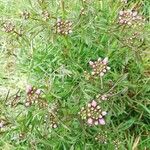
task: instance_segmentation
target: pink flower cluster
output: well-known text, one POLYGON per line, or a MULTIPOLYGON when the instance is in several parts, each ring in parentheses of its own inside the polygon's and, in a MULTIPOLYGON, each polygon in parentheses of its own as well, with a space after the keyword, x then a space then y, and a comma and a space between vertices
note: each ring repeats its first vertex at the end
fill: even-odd
POLYGON ((144 20, 142 16, 137 14, 139 13, 137 11, 129 10, 121 10, 119 13, 119 24, 122 25, 126 25, 131 26, 135 24, 142 25, 144 22, 144 20))
POLYGON ((92 73, 93 77, 95 75, 98 75, 102 77, 102 75, 103 77, 105 73, 109 70, 110 70, 110 67, 107 66, 108 62, 108 57, 104 58, 103 61, 100 57, 97 61, 90 61, 89 64, 93 70, 92 73))
POLYGON ((41 90, 39 89, 37 89, 31 86, 32 85, 27 85, 26 89, 27 97, 25 104, 26 107, 30 106, 35 103, 39 103, 39 99, 41 92, 41 90))
POLYGON ((81 108, 81 111, 79 113, 82 119, 86 121, 87 124, 91 126, 92 125, 105 125, 105 121, 104 117, 107 113, 106 111, 102 111, 100 106, 99 106, 95 100, 91 100, 93 101, 89 102, 87 106, 81 108))
POLYGON ((56 103, 50 105, 40 97, 41 93, 41 90, 31 86, 32 85, 28 85, 26 89, 27 97, 25 104, 26 107, 31 106, 33 104, 37 104, 39 108, 44 108, 46 111, 47 109, 47 111, 44 121, 45 123, 49 123, 50 127, 53 128, 57 128, 58 126, 57 120, 56 118, 58 111, 58 104, 56 103))

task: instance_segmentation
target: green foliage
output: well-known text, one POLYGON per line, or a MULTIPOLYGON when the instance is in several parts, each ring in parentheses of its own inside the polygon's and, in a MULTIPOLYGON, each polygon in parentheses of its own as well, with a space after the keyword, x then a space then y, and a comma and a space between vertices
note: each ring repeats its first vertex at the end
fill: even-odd
POLYGON ((150 114, 149 99, 150 101, 150 63, 149 65, 150 57, 149 51, 150 43, 150 27, 149 23, 150 9, 150 3, 146 0, 129 0, 127 5, 119 0, 76 0, 72 1, 66 0, 51 1, 45 0, 38 0, 34 1, 28 0, 6 0, 0 2, 0 23, 1 27, 0 36, 0 101, 0 122, 4 121, 6 124, 0 130, 0 149, 7 150, 25 150, 29 149, 64 150, 81 150, 85 149, 90 150, 110 150, 117 149, 122 150, 126 149, 137 150, 147 150, 150 146, 150 139, 148 136, 150 132, 149 122, 150 114), (98 95, 108 94, 112 92, 108 100, 101 103, 101 99, 96 99, 101 105, 102 109, 107 110, 106 125, 102 126, 89 126, 82 120, 78 114, 81 108, 98 95), (45 108, 39 108, 37 104, 30 107, 25 107, 24 104, 28 96, 24 88, 29 84, 37 88, 42 89, 41 100, 45 100, 50 107, 53 102, 58 102, 58 112, 55 119, 58 121, 58 128, 54 129, 49 126, 50 122, 44 120, 47 110, 45 108), (119 25, 118 20, 119 11, 131 9, 136 11, 145 18, 144 24, 132 26, 119 25), (100 57, 102 58, 109 57, 108 64, 111 68, 102 78, 98 77, 94 77, 90 75, 92 70, 89 66, 89 61, 96 60, 100 57), (58 34, 55 25, 60 17, 63 21, 68 20, 72 22, 72 33, 65 35, 58 34), (7 33, 4 24, 9 21, 15 25, 15 29, 7 33), (107 135, 107 143, 102 143, 102 137, 98 140, 96 140, 97 135, 103 135, 107 135), (6 104, 18 101, 13 97, 19 94, 19 101, 16 106, 10 106, 6 104), (135 39, 132 37, 135 32, 139 33, 135 39))

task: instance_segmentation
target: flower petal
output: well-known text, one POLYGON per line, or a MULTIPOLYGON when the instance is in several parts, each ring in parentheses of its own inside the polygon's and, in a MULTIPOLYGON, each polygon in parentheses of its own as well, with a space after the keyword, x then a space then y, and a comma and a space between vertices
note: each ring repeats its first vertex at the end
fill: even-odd
POLYGON ((105 125, 105 120, 102 118, 99 119, 99 124, 104 125, 105 125))
POLYGON ((94 100, 91 102, 91 106, 96 107, 97 106, 97 102, 94 100))
POLYGON ((93 125, 93 119, 92 118, 88 118, 87 123, 91 125, 92 123, 93 125))

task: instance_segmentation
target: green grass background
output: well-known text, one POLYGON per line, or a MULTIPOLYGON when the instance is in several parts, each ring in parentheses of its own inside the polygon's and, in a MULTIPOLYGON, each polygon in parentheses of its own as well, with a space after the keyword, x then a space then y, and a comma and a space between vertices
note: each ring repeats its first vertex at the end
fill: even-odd
POLYGON ((11 20, 19 31, 21 26, 23 30, 23 34, 20 38, 17 34, 0 32, 0 112, 1 118, 6 117, 10 123, 4 132, 0 132, 0 148, 3 150, 25 150, 29 149, 60 150, 114 150, 115 148, 113 141, 116 140, 120 142, 118 150, 148 150, 150 146, 150 129, 149 125, 150 119, 150 85, 149 81, 150 73, 150 55, 149 51, 150 47, 150 27, 149 23, 150 11, 150 2, 147 0, 131 0, 126 4, 120 2, 120 0, 89 0, 85 3, 80 0, 71 1, 67 0, 64 1, 65 7, 64 11, 61 6, 61 0, 45 0, 43 4, 37 1, 27 0, 0 0, 0 17, 1 29, 3 28, 2 24, 7 20, 11 20), (23 106, 19 106, 15 108, 5 107, 4 104, 9 90, 13 96, 20 88, 22 102, 25 98, 25 87, 28 83, 45 91, 43 97, 50 103, 57 101, 60 103, 58 118, 60 126, 56 129, 45 128, 42 122, 45 110, 41 110, 35 107, 27 108, 23 106), (111 88, 110 83, 115 85, 114 92, 116 94, 102 105, 108 112, 105 126, 90 127, 83 124, 78 115, 80 108, 99 94, 105 93, 111 88), (103 78, 104 89, 101 89, 100 79, 88 80, 85 78, 84 71, 92 71, 87 63, 91 60, 96 60, 100 57, 104 58, 106 55, 109 59, 109 65, 112 69, 103 78), (118 25, 117 21, 118 17, 118 12, 123 9, 129 9, 134 8, 147 19, 143 27, 128 28, 124 28, 118 25), (53 33, 52 28, 56 20, 51 18, 47 21, 44 21, 41 15, 43 10, 47 10, 52 16, 59 17, 73 21, 73 33, 68 36, 61 36, 53 33), (130 37, 134 31, 140 32, 140 38, 144 41, 136 41, 133 45, 126 43, 125 39, 130 37), (98 133, 102 134, 107 132, 107 144, 95 141, 95 137, 98 133), (19 14, 24 10, 28 10, 31 14, 29 20, 23 20, 19 14), (85 7, 85 15, 79 18, 80 10, 85 7), (25 133, 25 137, 20 140, 17 136, 21 133, 25 133))

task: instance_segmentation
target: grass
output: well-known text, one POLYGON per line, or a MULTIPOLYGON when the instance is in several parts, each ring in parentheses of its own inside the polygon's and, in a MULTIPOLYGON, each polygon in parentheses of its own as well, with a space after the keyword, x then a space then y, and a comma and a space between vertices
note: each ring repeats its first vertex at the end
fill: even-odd
POLYGON ((6 0, 0 2, 0 9, 1 13, 0 18, 1 29, 0 34, 0 96, 0 122, 3 121, 3 125, 0 129, 0 149, 5 150, 25 150, 29 149, 64 150, 112 150, 116 149, 123 150, 148 150, 150 146, 150 137, 149 139, 150 129, 149 125, 150 111, 149 103, 150 95, 150 63, 150 55, 149 51, 150 43, 150 27, 149 23, 150 11, 150 3, 146 0, 130 0, 125 4, 119 0, 114 1, 112 0, 88 0, 85 2, 81 0, 70 1, 66 0, 53 1, 43 0, 32 1, 28 0, 6 0), (103 110, 107 110, 106 125, 90 126, 82 119, 78 113, 83 106, 95 98, 103 110), (118 14, 120 10, 125 10, 127 9, 134 9, 145 18, 144 24, 130 27, 124 26, 118 24, 118 14), (89 61, 95 61, 100 57, 102 58, 109 57, 108 64, 111 68, 102 78, 98 77, 91 77, 92 70, 89 65, 89 61), (56 18, 61 18, 65 20, 70 20, 73 24, 72 29, 72 33, 66 36, 61 35, 54 33, 54 26, 56 18), (43 90, 38 99, 40 103, 25 107, 25 101, 29 98, 29 94, 25 90, 27 85, 31 85, 38 89, 43 90), (11 21, 15 26, 15 30, 6 33, 4 29, 4 22, 11 21), (112 92, 109 100, 103 102, 96 95, 102 95, 107 93, 112 92), (47 104, 52 112, 52 117, 43 121, 48 112, 47 107, 37 105, 47 104), (30 13, 29 18, 25 19, 19 14, 26 10, 30 13), (50 127, 52 118, 57 123, 58 127, 54 129, 50 127), (47 11, 51 15, 45 20, 42 11, 47 11), (130 39, 135 31, 139 35, 134 39, 130 39), (82 8, 84 8, 84 14, 81 15, 82 8), (55 110, 54 103, 58 104, 55 110))

